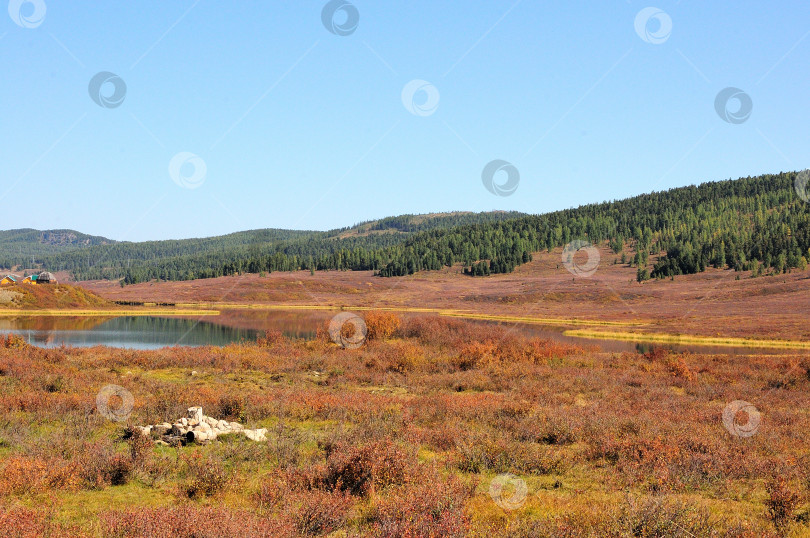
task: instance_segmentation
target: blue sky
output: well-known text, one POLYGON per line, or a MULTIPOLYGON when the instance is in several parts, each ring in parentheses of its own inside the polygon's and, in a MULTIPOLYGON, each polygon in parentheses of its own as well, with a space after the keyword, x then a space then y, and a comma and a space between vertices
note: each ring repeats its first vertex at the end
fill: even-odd
MULTIPOLYGON (((339 28, 352 6, 360 17, 357 27, 336 35, 322 23, 324 0, 69 2, 11 0, 8 17, 0 11, 0 115, 3 127, 0 148, 0 228, 69 228, 122 240, 198 237, 263 227, 329 229, 389 215, 454 210, 515 210, 538 213, 689 184, 808 167, 810 5, 806 2, 738 2, 656 1, 652 16, 637 34, 636 16, 652 4, 633 1, 353 1, 332 19, 339 28), (496 158, 510 163, 520 172, 520 186, 509 196, 497 196, 483 186, 481 173, 496 158), (741 89, 753 103, 751 114, 738 124, 724 121, 714 107, 717 94, 729 86, 741 89), (126 86, 123 102, 109 109, 90 98, 89 83, 98 72, 115 73, 126 86), (425 90, 403 100, 402 91, 412 80, 423 80, 438 105, 432 108, 425 90)), ((108 81, 99 100, 113 93, 108 81)))

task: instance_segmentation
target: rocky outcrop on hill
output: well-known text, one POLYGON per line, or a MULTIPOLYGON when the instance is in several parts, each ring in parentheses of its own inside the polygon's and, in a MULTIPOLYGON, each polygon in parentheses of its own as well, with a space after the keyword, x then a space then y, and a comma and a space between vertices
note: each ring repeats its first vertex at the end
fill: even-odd
POLYGON ((187 412, 187 416, 179 419, 172 424, 166 423, 137 427, 141 434, 167 444, 190 443, 194 442, 199 443, 211 441, 221 435, 230 434, 240 434, 254 441, 266 441, 267 429, 262 428, 253 430, 244 428, 240 423, 216 419, 203 414, 202 407, 190 407, 187 412))

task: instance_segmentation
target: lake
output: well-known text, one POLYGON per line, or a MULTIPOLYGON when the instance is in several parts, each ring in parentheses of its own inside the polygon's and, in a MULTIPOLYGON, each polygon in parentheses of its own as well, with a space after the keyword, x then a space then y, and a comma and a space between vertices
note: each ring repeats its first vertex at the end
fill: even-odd
POLYGON ((71 318, 45 317, 0 319, 0 334, 7 333, 18 334, 31 344, 42 347, 57 347, 63 345, 79 347, 89 347, 99 345, 121 348, 138 349, 156 349, 174 345, 189 346, 215 345, 220 346, 243 340, 256 340, 259 330, 238 328, 204 320, 143 316, 129 316, 109 318, 89 317, 71 318))
MULTIPOLYGON (((156 349, 173 346, 223 346, 231 343, 254 340, 267 330, 276 330, 291 338, 310 339, 315 337, 318 329, 326 324, 337 311, 305 310, 227 310, 216 316, 187 317, 131 316, 109 317, 71 317, 37 316, 0 318, 0 334, 14 333, 21 336, 32 345, 43 347, 57 347, 63 345, 79 347, 104 346, 133 349, 156 349)), ((501 325, 526 336, 550 339, 613 352, 642 352, 652 348, 652 344, 611 340, 589 339, 564 335, 562 328, 520 323, 470 320, 474 323, 501 325)), ((675 351, 689 351, 697 353, 728 354, 746 354, 759 353, 776 354, 797 353, 791 350, 779 349, 694 345, 665 345, 675 351)))

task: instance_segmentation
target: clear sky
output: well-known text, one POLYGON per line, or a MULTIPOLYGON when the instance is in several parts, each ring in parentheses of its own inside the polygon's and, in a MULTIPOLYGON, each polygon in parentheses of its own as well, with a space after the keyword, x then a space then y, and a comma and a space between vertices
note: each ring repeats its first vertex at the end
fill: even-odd
MULTIPOLYGON (((455 210, 514 210, 537 213, 707 181, 809 167, 810 2, 659 0, 654 4, 634 1, 362 0, 326 5, 324 0, 191 0, 116 2, 11 0, 7 16, 0 11, 0 137, 0 228, 68 228, 121 240, 199 237, 261 227, 329 229, 389 215, 455 210), (519 174, 518 189, 486 189, 481 170, 497 159, 510 163, 519 174), (726 106, 716 107, 717 96, 727 87, 740 89, 726 106)), ((496 174, 495 187, 506 182, 506 170, 496 174)))

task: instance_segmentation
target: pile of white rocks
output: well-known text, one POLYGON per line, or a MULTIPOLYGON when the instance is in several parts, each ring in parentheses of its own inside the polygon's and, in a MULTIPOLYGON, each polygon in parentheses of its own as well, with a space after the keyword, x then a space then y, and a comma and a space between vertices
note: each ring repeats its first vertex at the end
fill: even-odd
POLYGON ((263 428, 254 430, 246 429, 239 423, 220 420, 204 415, 201 407, 190 407, 187 412, 187 416, 181 418, 172 424, 166 423, 137 427, 143 435, 156 439, 160 443, 175 444, 179 442, 204 442, 216 439, 218 435, 231 434, 241 434, 254 441, 266 441, 267 429, 263 428))

